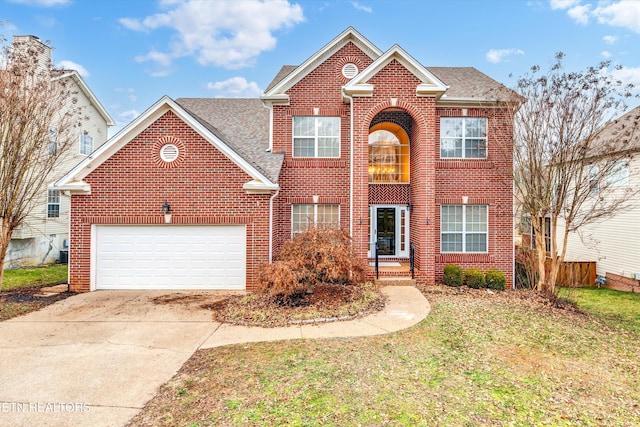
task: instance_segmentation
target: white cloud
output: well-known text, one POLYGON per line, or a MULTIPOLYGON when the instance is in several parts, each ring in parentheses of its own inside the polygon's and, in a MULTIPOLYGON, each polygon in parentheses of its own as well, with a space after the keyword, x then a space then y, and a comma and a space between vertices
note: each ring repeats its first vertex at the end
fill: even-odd
POLYGON ((90 74, 87 69, 83 66, 72 61, 66 60, 64 60, 57 63, 56 68, 68 70, 76 70, 83 78, 87 78, 91 75, 90 74))
POLYGON ((552 10, 567 10, 567 14, 579 24, 587 24, 591 18, 596 18, 599 23, 624 28, 640 33, 640 1, 636 0, 598 0, 595 9, 593 7, 597 0, 582 4, 582 0, 550 0, 549 3, 552 10))
POLYGON ((601 23, 628 29, 640 34, 640 1, 634 0, 621 0, 617 2, 602 2, 603 6, 599 6, 594 10, 593 14, 598 20, 601 23))
POLYGON ((354 8, 368 13, 372 13, 373 11, 371 7, 363 5, 356 1, 352 1, 351 3, 354 8))
POLYGON ((610 58, 612 55, 612 53, 608 51, 602 51, 601 54, 604 58, 610 58))
POLYGON ((524 51, 518 49, 512 48, 510 49, 491 49, 486 53, 486 57, 487 61, 494 63, 499 63, 503 61, 507 57, 513 55, 524 55, 524 51))
POLYGON ((588 24, 590 15, 591 5, 587 4, 588 5, 580 5, 574 6, 567 10, 567 14, 578 23, 584 25, 588 24))
POLYGON ((603 37, 603 41, 605 41, 605 43, 612 45, 616 43, 618 39, 618 37, 609 35, 603 37))
POLYGON ((640 88, 640 67, 632 68, 626 68, 614 69, 611 73, 615 78, 621 81, 625 84, 629 84, 630 83, 634 85, 636 89, 640 88))
POLYGON ((254 98, 259 96, 262 94, 262 90, 258 86, 256 82, 248 82, 244 77, 234 77, 227 80, 219 82, 211 82, 207 84, 207 88, 216 92, 216 97, 247 98, 254 98))
POLYGON ((141 114, 136 110, 128 110, 123 112, 119 113, 118 118, 127 123, 133 120, 141 114))
POLYGON ((187 56, 194 56, 201 65, 212 65, 232 69, 251 66, 260 53, 274 48, 277 41, 273 34, 274 31, 296 25, 304 20, 302 8, 296 4, 290 4, 288 0, 275 0, 271 1, 249 0, 224 2, 220 1, 206 2, 195 0, 166 0, 161 3, 167 10, 141 19, 123 18, 119 21, 124 27, 136 31, 151 32, 164 26, 176 31, 165 53, 154 51, 137 57, 136 61, 154 61, 165 67, 174 59, 187 56))
POLYGON ((568 9, 575 5, 579 4, 581 0, 550 0, 550 6, 552 10, 560 9, 565 10, 563 9, 568 9))
POLYGON ((171 65, 172 61, 172 57, 165 53, 155 51, 151 50, 148 54, 144 55, 136 56, 135 59, 138 62, 142 62, 151 61, 156 63, 163 67, 167 67, 171 65))

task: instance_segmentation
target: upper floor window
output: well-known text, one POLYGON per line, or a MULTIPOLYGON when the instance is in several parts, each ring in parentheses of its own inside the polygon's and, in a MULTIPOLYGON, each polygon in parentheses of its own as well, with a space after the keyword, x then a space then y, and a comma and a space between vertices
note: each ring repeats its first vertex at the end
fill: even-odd
POLYGON ((620 159, 611 164, 607 164, 601 172, 599 164, 591 164, 588 169, 589 189, 590 195, 596 195, 600 193, 601 188, 616 187, 623 187, 629 185, 629 159, 620 159))
POLYGON ((373 127, 369 135, 369 163, 368 167, 369 183, 388 183, 409 182, 409 142, 406 133, 400 126, 390 123, 382 123, 373 127))
POLYGON ((486 253, 488 246, 488 205, 443 205, 441 208, 441 252, 486 253))
POLYGON ((47 218, 58 218, 60 215, 60 194, 59 190, 48 190, 47 201, 47 218))
POLYGON ((325 227, 338 228, 340 224, 339 219, 339 204, 292 204, 292 235, 295 236, 313 227, 321 228, 325 227))
POLYGON ((487 118, 465 117, 442 117, 440 121, 440 154, 441 158, 487 158, 487 118))
POLYGON ((629 185, 629 174, 628 159, 620 159, 611 165, 607 173, 606 178, 606 186, 620 187, 629 185))
POLYGON ((305 157, 336 158, 340 157, 340 117, 295 116, 293 119, 293 157, 305 157))
POLYGON ((86 133, 81 133, 80 138, 80 148, 79 150, 81 155, 90 155, 93 150, 93 137, 86 133))
POLYGON ((51 155, 55 155, 57 152, 57 150, 58 128, 55 126, 50 126, 48 130, 48 137, 49 135, 48 144, 48 153, 51 155))

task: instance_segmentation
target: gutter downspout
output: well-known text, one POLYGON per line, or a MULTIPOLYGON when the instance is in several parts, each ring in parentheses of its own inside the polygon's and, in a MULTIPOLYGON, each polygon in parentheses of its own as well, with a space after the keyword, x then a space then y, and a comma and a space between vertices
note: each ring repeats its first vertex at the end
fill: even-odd
POLYGON ((274 199, 278 196, 280 190, 279 189, 269 198, 269 264, 273 263, 272 262, 273 250, 273 203, 274 199))
POLYGON ((353 236, 353 220, 354 222, 353 214, 354 210, 353 206, 354 198, 354 142, 354 131, 353 127, 354 121, 354 114, 353 97, 346 94, 343 86, 342 91, 344 97, 349 99, 350 103, 350 212, 350 220, 349 233, 352 238, 353 236))

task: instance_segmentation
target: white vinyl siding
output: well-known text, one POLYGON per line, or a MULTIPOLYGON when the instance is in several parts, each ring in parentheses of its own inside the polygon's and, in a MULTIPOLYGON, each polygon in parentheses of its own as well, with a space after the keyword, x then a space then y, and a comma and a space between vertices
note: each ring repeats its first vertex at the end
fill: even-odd
POLYGON ((488 249, 488 205, 443 205, 441 208, 441 252, 446 253, 486 253, 488 249))
POLYGON ((336 158, 340 157, 340 117, 295 116, 293 119, 293 157, 305 157, 336 158))

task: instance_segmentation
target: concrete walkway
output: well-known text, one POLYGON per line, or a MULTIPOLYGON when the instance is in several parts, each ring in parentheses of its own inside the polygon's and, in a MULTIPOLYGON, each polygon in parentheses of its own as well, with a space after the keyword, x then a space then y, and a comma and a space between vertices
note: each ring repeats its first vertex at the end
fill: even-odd
POLYGON ((225 296, 219 292, 101 291, 77 295, 32 313, 0 323, 0 426, 122 426, 138 412, 155 394, 160 386, 170 380, 196 350, 246 342, 367 336, 390 333, 413 326, 426 317, 430 308, 424 296, 415 287, 386 287, 381 290, 389 299, 383 311, 356 320, 275 328, 242 327, 212 321, 211 310, 201 307, 225 296))

